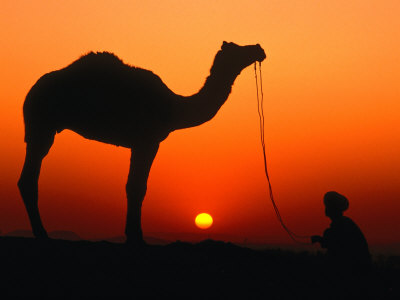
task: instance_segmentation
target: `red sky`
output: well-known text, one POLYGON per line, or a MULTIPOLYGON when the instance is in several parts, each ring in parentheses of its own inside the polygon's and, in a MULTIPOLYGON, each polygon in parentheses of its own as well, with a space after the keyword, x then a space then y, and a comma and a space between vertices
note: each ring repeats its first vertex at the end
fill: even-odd
MULTIPOLYGON (((197 92, 208 75, 213 58, 224 40, 244 45, 260 43, 269 57, 263 64, 267 153, 272 184, 278 206, 289 227, 300 234, 319 234, 329 223, 323 212, 322 196, 326 191, 335 190, 349 197, 350 207, 347 214, 359 224, 370 242, 400 242, 399 210, 400 132, 400 1, 251 1, 113 1, 49 1, 42 5, 35 1, 12 1, 4 0, 0 12, 0 34, 2 42, 0 49, 0 137, 2 145, 0 156, 0 231, 30 228, 16 185, 24 158, 22 104, 29 89, 44 73, 64 67, 88 51, 112 51, 130 65, 152 70, 176 93, 187 95, 197 92)), ((260 148, 253 67, 248 67, 237 79, 227 102, 212 121, 196 128, 174 132, 162 143, 150 175, 147 194, 143 208, 143 227, 146 235, 156 232, 173 233, 178 239, 180 233, 199 233, 193 222, 197 213, 208 212, 215 218, 213 228, 203 232, 205 237, 217 235, 266 242, 290 242, 275 217, 268 197, 260 148)), ((130 150, 87 140, 70 131, 65 131, 56 136, 55 144, 43 164, 39 185, 42 217, 47 230, 71 230, 86 238, 108 237, 123 234, 126 204, 124 189, 129 165, 130 150)))

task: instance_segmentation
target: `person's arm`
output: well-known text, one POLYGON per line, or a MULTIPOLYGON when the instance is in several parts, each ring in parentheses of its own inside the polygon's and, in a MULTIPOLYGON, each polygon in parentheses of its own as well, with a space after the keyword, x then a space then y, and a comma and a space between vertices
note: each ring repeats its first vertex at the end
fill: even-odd
POLYGON ((321 245, 323 241, 323 237, 316 235, 312 236, 311 237, 311 241, 313 244, 316 243, 321 243, 321 245))
POLYGON ((322 248, 327 248, 328 240, 329 242, 329 236, 332 234, 330 233, 331 229, 329 228, 325 230, 323 236, 321 236, 315 235, 311 237, 311 241, 313 244, 319 242, 322 248))
POLYGON ((324 232, 320 243, 322 248, 328 248, 328 244, 332 241, 332 236, 333 232, 331 228, 329 228, 324 231, 324 232))

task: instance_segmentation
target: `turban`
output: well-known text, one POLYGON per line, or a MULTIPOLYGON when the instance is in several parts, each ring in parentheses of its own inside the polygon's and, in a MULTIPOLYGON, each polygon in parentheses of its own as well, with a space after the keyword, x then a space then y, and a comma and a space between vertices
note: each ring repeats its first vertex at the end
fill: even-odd
POLYGON ((348 209, 349 205, 349 203, 348 199, 344 196, 334 191, 329 191, 331 192, 327 192, 324 196, 324 203, 327 208, 340 211, 342 212, 348 209))

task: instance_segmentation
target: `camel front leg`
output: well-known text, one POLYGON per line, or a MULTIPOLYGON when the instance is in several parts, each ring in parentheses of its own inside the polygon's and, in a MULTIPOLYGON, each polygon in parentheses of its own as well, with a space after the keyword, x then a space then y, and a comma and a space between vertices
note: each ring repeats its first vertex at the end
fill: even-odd
POLYGON ((35 237, 45 239, 48 237, 46 231, 43 226, 39 212, 38 203, 38 185, 39 177, 42 161, 49 151, 54 141, 54 134, 49 134, 40 136, 36 135, 34 140, 31 140, 27 143, 25 160, 22 172, 18 183, 18 187, 23 200, 31 223, 32 231, 35 237))
POLYGON ((127 216, 125 232, 128 244, 135 244, 139 245, 144 244, 143 236, 141 226, 141 207, 146 193, 148 176, 154 159, 157 153, 159 146, 158 142, 157 144, 143 145, 131 149, 131 158, 130 167, 126 189, 128 205, 127 206, 127 216))

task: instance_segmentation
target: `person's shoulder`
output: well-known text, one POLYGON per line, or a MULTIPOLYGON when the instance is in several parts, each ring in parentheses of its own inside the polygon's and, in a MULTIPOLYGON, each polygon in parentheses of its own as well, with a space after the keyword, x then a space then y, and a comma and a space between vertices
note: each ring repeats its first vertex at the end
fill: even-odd
POLYGON ((357 234, 359 234, 363 235, 360 228, 351 218, 347 217, 344 216, 343 219, 343 224, 342 222, 344 229, 345 227, 347 231, 352 232, 357 232, 357 234))
POLYGON ((357 227, 358 228, 357 224, 350 218, 346 216, 343 216, 342 220, 342 224, 346 225, 344 226, 348 226, 357 227))
POLYGON ((344 216, 342 218, 343 222, 350 223, 356 224, 355 223, 350 217, 344 216))

